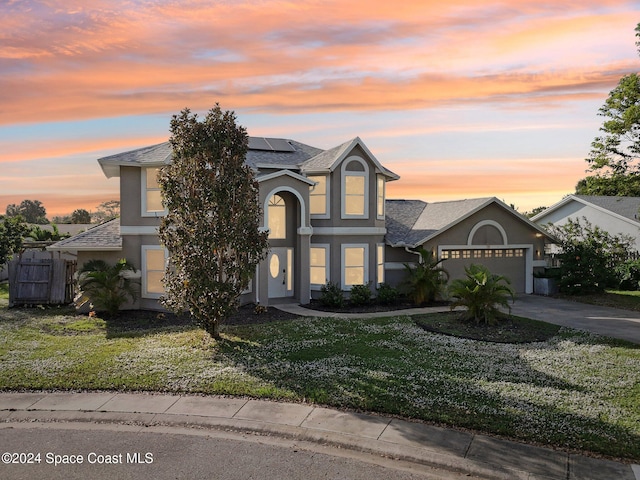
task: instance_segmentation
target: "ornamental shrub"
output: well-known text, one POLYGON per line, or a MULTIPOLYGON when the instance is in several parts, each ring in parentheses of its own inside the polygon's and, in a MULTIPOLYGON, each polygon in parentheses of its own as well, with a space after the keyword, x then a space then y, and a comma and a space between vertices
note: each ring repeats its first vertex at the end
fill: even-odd
POLYGON ((366 305, 370 303, 371 299, 371 294, 370 283, 360 285, 353 285, 350 291, 350 303, 357 306, 366 305))
POLYGON ((398 299, 399 295, 397 289, 386 283, 381 283, 377 289, 377 295, 376 299, 379 304, 386 305, 394 304, 398 299))
POLYGON ((344 306, 344 294, 339 284, 333 282, 329 282, 322 286, 321 289, 320 303, 325 306, 330 307, 340 307, 344 306))
POLYGON ((622 290, 640 290, 640 259, 628 260, 618 264, 615 268, 615 275, 618 283, 617 287, 622 290))

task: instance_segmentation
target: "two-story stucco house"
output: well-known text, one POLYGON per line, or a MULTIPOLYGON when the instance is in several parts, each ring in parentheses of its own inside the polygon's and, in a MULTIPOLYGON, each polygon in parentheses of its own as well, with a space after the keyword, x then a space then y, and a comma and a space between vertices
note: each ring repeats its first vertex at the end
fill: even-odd
MULTIPOLYGON (((412 248, 424 246, 447 260, 445 266, 453 278, 460 277, 469 263, 485 263, 495 272, 510 276, 517 291, 532 293, 534 267, 544 265, 543 253, 546 236, 543 230, 495 198, 432 203, 386 199, 386 183, 400 178, 384 167, 360 139, 356 138, 331 149, 323 150, 291 140, 250 137, 246 162, 255 172, 259 187, 259 200, 263 210, 262 228, 268 230, 270 247, 268 254, 258 267, 252 283, 242 297, 244 303, 254 302, 266 305, 288 297, 303 304, 319 295, 321 287, 329 281, 337 283, 347 292, 353 285, 370 284, 372 288, 384 282, 398 284, 404 276, 404 263, 418 261, 412 248)), ((77 252, 79 265, 96 257, 112 262, 125 257, 141 271, 141 297, 132 308, 159 308, 158 298, 163 294, 162 279, 167 253, 159 243, 157 230, 164 211, 156 178, 160 168, 172 160, 169 142, 98 159, 107 178, 116 177, 120 179, 121 217, 54 245, 52 250, 77 252)))

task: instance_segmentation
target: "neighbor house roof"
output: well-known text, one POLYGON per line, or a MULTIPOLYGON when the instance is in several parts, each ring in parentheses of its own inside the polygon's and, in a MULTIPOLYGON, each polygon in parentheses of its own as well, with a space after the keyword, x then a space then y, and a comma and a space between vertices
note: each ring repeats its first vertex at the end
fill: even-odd
POLYGON ((554 211, 571 202, 574 201, 591 206, 599 210, 608 212, 633 222, 639 223, 640 197, 606 196, 578 195, 568 195, 564 199, 533 217, 532 221, 538 221, 554 211))
POLYGON ((548 237, 548 233, 513 209, 494 197, 429 203, 418 200, 386 200, 385 204, 386 212, 387 243, 395 247, 416 247, 451 228, 478 211, 493 203, 498 205, 539 232, 548 237))
POLYGON ((83 232, 66 239, 60 241, 48 247, 47 250, 58 251, 118 251, 122 249, 122 238, 120 234, 120 220, 117 218, 93 227, 83 232))

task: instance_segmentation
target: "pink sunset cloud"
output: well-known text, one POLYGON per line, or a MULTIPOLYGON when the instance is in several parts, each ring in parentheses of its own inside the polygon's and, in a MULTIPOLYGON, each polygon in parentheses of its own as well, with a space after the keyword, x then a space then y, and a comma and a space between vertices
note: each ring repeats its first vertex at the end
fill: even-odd
MULTIPOLYGON (((622 75, 639 70, 634 33, 638 10, 636 2, 617 0, 594 1, 506 0, 487 3, 459 0, 446 2, 404 1, 247 1, 213 2, 201 0, 144 2, 99 0, 90 3, 77 0, 36 2, 27 0, 6 2, 0 9, 0 183, 0 213, 6 202, 14 203, 32 193, 51 202, 48 210, 62 213, 72 203, 62 197, 88 203, 117 193, 116 183, 105 183, 101 194, 55 190, 52 182, 28 180, 29 161, 51 166, 54 177, 56 159, 82 157, 99 178, 96 157, 165 140, 170 116, 186 106, 196 111, 209 109, 215 102, 242 113, 252 124, 252 115, 260 115, 259 131, 266 136, 275 133, 313 144, 323 126, 346 125, 326 136, 343 141, 356 135, 380 141, 378 157, 403 175, 401 191, 425 197, 495 195, 520 195, 535 182, 540 195, 568 193, 584 174, 583 160, 598 125, 597 108, 622 75), (529 131, 549 131, 548 143, 563 149, 567 140, 557 133, 580 124, 584 130, 583 147, 571 154, 572 166, 558 170, 551 160, 534 152, 521 152, 540 159, 535 165, 518 163, 518 152, 507 152, 512 162, 490 160, 493 153, 479 151, 468 157, 456 155, 454 142, 447 151, 416 151, 408 157, 396 145, 449 135, 454 125, 458 134, 527 136, 529 131), (73 124, 98 119, 122 119, 147 115, 167 117, 165 128, 155 133, 135 129, 76 133, 53 135, 16 135, 22 125, 45 133, 49 125, 73 124), (25 176, 3 174, 8 165, 24 165, 25 176), (263 119, 267 116, 290 119, 275 126, 263 119), (310 125, 300 126, 299 117, 317 116, 310 125), (427 164, 434 174, 414 174, 427 164), (438 156, 458 158, 438 165, 438 156), (406 116, 424 119, 418 124, 405 121, 406 116), (532 111, 539 115, 535 121, 526 119, 532 111), (553 168, 552 179, 541 169, 553 168), (510 125, 517 116, 515 131, 510 125), (2 137, 3 128, 12 133, 2 137)), ((550 153, 555 159, 567 153, 550 153)))

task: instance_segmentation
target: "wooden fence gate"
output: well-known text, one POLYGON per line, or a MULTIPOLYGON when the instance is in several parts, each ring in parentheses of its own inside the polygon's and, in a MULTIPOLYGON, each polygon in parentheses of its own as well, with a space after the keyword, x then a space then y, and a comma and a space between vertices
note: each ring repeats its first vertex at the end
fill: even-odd
POLYGON ((42 259, 28 258, 20 258, 9 262, 9 307, 20 305, 59 304, 69 304, 73 299, 73 279, 77 262, 63 259, 46 258, 42 259))

